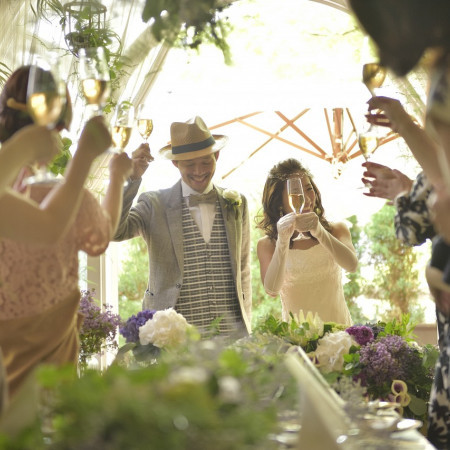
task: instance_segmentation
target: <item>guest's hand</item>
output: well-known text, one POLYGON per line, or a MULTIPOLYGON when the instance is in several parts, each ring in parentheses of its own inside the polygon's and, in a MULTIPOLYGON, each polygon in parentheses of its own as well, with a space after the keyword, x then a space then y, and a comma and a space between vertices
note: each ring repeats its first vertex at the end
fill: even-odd
POLYGON ((394 199, 402 192, 409 192, 413 184, 413 180, 409 179, 406 175, 399 171, 377 163, 370 162, 366 162, 361 165, 367 169, 363 174, 362 182, 366 185, 370 186, 369 192, 363 194, 367 196, 382 198, 389 200, 389 204, 393 204, 394 199))
POLYGON ((78 143, 78 147, 77 151, 82 151, 85 155, 94 159, 106 151, 110 147, 112 142, 111 135, 105 123, 103 116, 95 116, 87 122, 82 132, 78 143))
POLYGON ((296 216, 296 230, 303 233, 311 231, 316 229, 319 224, 319 219, 315 212, 306 212, 296 216))
POLYGON ((278 241, 282 243, 289 243, 290 240, 296 228, 296 220, 297 214, 292 212, 280 218, 277 224, 278 237, 278 241))
POLYGON ((132 161, 125 152, 118 154, 114 154, 109 163, 110 179, 113 180, 118 179, 120 183, 123 183, 130 175, 132 171, 132 161))
POLYGON ((368 102, 369 114, 366 115, 367 121, 375 125, 389 127, 395 132, 398 132, 400 125, 406 121, 411 122, 414 121, 405 110, 402 105, 398 100, 387 97, 380 96, 378 97, 372 97, 368 102), (373 110, 378 110, 382 112, 371 113, 373 110))
POLYGON ((142 143, 132 154, 132 172, 130 176, 131 179, 136 180, 142 177, 149 165, 154 159, 150 152, 150 146, 146 143, 142 143))

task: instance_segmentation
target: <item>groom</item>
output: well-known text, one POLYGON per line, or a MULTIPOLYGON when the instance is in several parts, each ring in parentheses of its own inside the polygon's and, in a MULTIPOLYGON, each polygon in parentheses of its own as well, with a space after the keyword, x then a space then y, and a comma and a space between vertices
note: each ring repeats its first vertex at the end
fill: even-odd
POLYGON ((172 307, 186 318, 189 323, 198 327, 204 335, 208 332, 212 323, 218 323, 218 331, 224 335, 237 335, 251 332, 250 228, 247 202, 245 198, 234 191, 228 192, 212 183, 220 150, 226 142, 226 136, 213 135, 199 116, 186 122, 173 122, 170 129, 171 143, 160 150, 160 156, 171 161, 180 173, 181 178, 172 188, 146 192, 140 195, 135 206, 131 207, 141 182, 141 177, 152 159, 148 145, 141 145, 133 154, 133 172, 124 192, 122 216, 114 240, 120 241, 141 235, 145 240, 148 248, 150 271, 148 285, 143 301, 143 308, 160 310, 172 307))

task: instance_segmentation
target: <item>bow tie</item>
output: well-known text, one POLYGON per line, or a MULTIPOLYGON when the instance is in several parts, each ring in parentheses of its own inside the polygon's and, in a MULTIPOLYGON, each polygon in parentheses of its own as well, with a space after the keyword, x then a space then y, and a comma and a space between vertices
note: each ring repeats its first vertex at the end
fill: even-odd
POLYGON ((216 192, 213 188, 211 191, 205 194, 191 194, 189 197, 189 205, 190 207, 199 205, 201 203, 215 203, 217 196, 216 192))

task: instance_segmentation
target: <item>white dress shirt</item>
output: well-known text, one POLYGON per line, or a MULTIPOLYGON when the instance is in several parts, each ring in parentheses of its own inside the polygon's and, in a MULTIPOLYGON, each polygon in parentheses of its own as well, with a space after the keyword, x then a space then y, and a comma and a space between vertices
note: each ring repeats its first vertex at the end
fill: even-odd
MULTIPOLYGON (((211 203, 201 203, 196 206, 189 206, 189 198, 186 199, 190 212, 202 235, 206 243, 208 243, 210 239, 213 223, 215 216, 215 211, 216 205, 211 203)), ((182 195, 185 198, 192 194, 205 194, 209 192, 213 189, 213 185, 211 181, 204 192, 198 192, 194 190, 181 179, 182 195)))

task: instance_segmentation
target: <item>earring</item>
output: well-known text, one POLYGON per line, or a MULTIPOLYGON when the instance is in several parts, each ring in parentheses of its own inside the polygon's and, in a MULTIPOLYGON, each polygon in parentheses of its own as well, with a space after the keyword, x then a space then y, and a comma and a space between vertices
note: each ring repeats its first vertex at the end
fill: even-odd
POLYGON ((315 211, 316 215, 320 215, 322 212, 321 207, 320 209, 317 205, 314 209, 314 213, 315 211))
POLYGON ((279 209, 279 214, 280 218, 283 217, 284 213, 283 214, 283 210, 281 206, 279 209))

